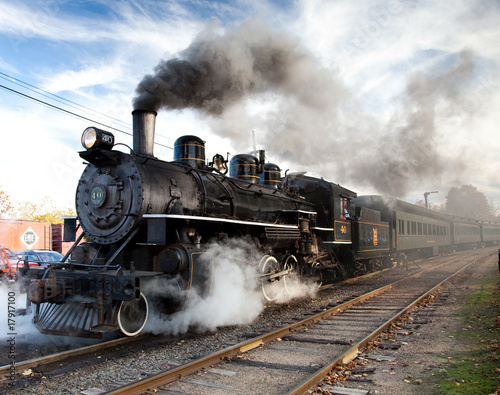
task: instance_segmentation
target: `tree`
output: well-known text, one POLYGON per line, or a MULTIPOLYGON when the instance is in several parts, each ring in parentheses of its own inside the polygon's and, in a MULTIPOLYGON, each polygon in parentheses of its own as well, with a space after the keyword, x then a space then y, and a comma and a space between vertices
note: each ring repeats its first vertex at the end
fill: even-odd
POLYGON ((484 194, 471 185, 463 185, 460 187, 455 187, 451 188, 446 197, 446 201, 445 212, 452 215, 481 220, 494 220, 496 216, 496 211, 493 205, 489 203, 484 194))
POLYGON ((29 201, 20 203, 17 208, 17 218, 20 219, 36 221, 46 221, 54 224, 63 223, 62 216, 74 216, 75 214, 74 210, 69 208, 63 210, 56 207, 50 198, 46 197, 39 203, 34 203, 29 201))
POLYGON ((419 200, 415 202, 415 204, 416 206, 425 208, 426 206, 424 200, 420 199, 419 200))
POLYGON ((1 186, 0 187, 0 218, 3 218, 11 213, 12 213, 14 207, 11 201, 10 200, 10 196, 5 192, 1 186))

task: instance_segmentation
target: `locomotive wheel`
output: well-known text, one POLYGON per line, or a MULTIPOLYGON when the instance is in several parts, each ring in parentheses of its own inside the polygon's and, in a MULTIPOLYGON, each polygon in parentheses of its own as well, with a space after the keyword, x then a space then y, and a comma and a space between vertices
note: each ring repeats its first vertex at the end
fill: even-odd
MULTIPOLYGON (((315 282, 317 287, 318 288, 320 288, 322 286, 323 282, 323 274, 321 270, 318 270, 317 272, 318 276, 315 282)), ((312 265, 313 269, 315 267, 319 267, 321 266, 320 263, 315 261, 312 265)))
POLYGON ((148 302, 144 294, 141 291, 139 300, 127 301, 122 301, 119 309, 117 319, 120 332, 127 336, 134 336, 140 333, 144 327, 147 321, 149 312, 148 302))
POLYGON ((291 288, 291 279, 289 276, 295 273, 296 273, 297 268, 298 264, 297 258, 293 255, 287 255, 284 260, 283 263, 283 270, 288 270, 291 272, 287 275, 283 276, 282 280, 283 280, 285 291, 290 295, 292 295, 291 288))
MULTIPOLYGON (((281 284, 277 286, 276 282, 279 281, 279 278, 274 278, 272 279, 264 279, 261 281, 262 287, 262 293, 267 301, 274 301, 280 292, 281 284)), ((280 271, 280 266, 278 262, 275 257, 269 255, 265 255, 261 260, 259 264, 259 273, 262 275, 266 275, 276 273, 280 271)))

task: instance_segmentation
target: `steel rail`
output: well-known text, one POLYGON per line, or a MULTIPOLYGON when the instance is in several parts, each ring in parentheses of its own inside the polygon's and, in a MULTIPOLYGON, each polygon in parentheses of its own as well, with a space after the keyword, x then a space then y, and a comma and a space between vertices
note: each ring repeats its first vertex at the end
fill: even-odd
MULTIPOLYGON (((317 314, 269 333, 259 336, 181 366, 156 374, 144 379, 121 386, 117 388, 103 393, 107 395, 131 394, 141 394, 149 390, 163 386, 182 379, 191 374, 246 352, 289 334, 298 328, 310 325, 327 317, 338 314, 354 305, 392 288, 398 284, 419 276, 428 271, 434 270, 450 263, 446 262, 424 270, 415 274, 367 293, 317 314)), ((459 273, 459 271, 440 283, 401 311, 371 334, 364 339, 342 356, 324 366, 296 388, 289 394, 300 394, 325 377, 333 367, 355 357, 359 349, 375 338, 381 332, 388 328, 392 322, 405 314, 409 310, 451 277, 459 273)), ((463 267, 461 271, 483 258, 479 258, 463 267)))
POLYGON ((357 356, 360 350, 366 347, 366 345, 372 341, 385 331, 395 322, 405 315, 418 304, 435 292, 447 282, 472 265, 486 258, 482 257, 469 263, 456 272, 449 276, 431 289, 423 294, 417 299, 411 303, 379 327, 373 332, 355 345, 340 357, 328 363, 297 386, 286 394, 291 395, 296 395, 303 394, 309 389, 327 376, 335 367, 349 362, 357 356))
MULTIPOLYGON (((130 343, 146 336, 142 334, 140 337, 126 338, 120 338, 79 348, 45 356, 39 358, 35 358, 20 362, 14 364, 17 373, 26 370, 62 361, 69 358, 82 355, 96 351, 102 352, 103 350, 120 345, 130 343)), ((11 365, 5 365, 0 367, 0 383, 8 380, 8 376, 11 369, 11 365)))
MULTIPOLYGON (((122 344, 126 344, 142 338, 147 335, 140 335, 142 336, 120 338, 105 342, 78 348, 73 350, 69 350, 41 357, 18 362, 15 365, 16 372, 18 372, 66 360, 68 358, 86 354, 95 351, 99 351, 122 344)), ((294 324, 286 328, 292 328, 287 331, 285 329, 276 331, 279 332, 276 337, 283 336, 299 327, 307 325, 321 319, 326 316, 333 314, 331 310, 339 309, 339 312, 357 302, 363 301, 360 299, 356 299, 344 303, 324 312, 319 318, 315 319, 316 316, 312 316, 304 320, 294 324)), ((11 365, 0 366, 0 383, 7 380, 6 376, 10 373, 11 365)), ((258 341, 258 337, 240 345, 244 347, 254 342, 258 341)), ((267 335, 269 339, 268 341, 272 340, 274 332, 267 335)), ((329 288, 331 284, 321 287, 321 289, 329 288)), ((397 283, 397 282, 381 289, 383 290, 397 283)), ((372 275, 379 272, 367 274, 372 275)), ((349 278, 347 281, 354 280, 349 278)), ((356 279, 362 278, 358 276, 356 279)))

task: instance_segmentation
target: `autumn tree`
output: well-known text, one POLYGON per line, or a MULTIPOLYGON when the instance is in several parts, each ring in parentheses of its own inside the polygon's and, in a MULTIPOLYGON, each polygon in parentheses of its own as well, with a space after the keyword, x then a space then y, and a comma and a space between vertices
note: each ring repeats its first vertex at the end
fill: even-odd
POLYGON ((14 207, 11 201, 10 200, 10 196, 5 192, 1 186, 0 187, 0 218, 3 218, 7 216, 12 213, 14 207))
POLYGON ((50 198, 46 197, 39 203, 30 202, 30 201, 20 203, 16 208, 17 214, 17 218, 19 219, 35 221, 46 221, 54 224, 63 223, 62 217, 67 216, 74 216, 75 214, 74 209, 63 209, 57 208, 50 198))
POLYGON ((455 187, 451 188, 446 197, 446 201, 445 212, 452 215, 481 220, 494 220, 496 216, 496 211, 494 207, 486 198, 486 196, 475 187, 471 185, 463 185, 460 187, 455 187))
POLYGON ((424 200, 420 199, 414 203, 416 206, 425 208, 426 207, 425 202, 424 200))

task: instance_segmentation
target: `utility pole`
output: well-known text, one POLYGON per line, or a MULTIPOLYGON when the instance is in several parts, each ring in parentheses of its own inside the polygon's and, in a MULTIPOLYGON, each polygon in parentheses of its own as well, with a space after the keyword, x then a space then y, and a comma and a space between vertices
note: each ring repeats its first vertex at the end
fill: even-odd
POLYGON ((426 192, 424 193, 425 205, 426 208, 429 208, 428 201, 428 196, 429 194, 438 193, 438 191, 432 191, 430 192, 426 192))

